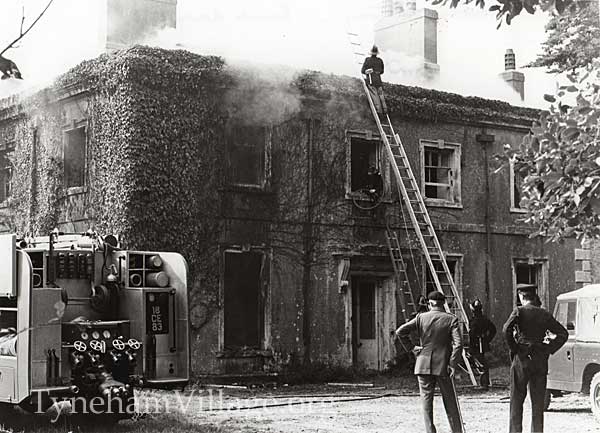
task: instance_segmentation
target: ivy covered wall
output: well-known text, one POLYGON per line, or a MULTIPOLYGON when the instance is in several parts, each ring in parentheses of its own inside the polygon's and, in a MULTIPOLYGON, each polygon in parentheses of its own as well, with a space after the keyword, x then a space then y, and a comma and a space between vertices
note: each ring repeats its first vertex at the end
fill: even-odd
MULTIPOLYGON (((358 211, 345 196, 348 154, 348 131, 375 131, 359 80, 313 72, 268 74, 252 69, 240 70, 215 57, 204 57, 180 50, 171 51, 138 46, 83 63, 59 78, 53 87, 26 99, 0 102, 0 141, 15 141, 13 196, 0 211, 5 227, 20 234, 44 234, 57 226, 66 230, 81 231, 91 227, 102 233, 117 233, 127 248, 179 252, 188 260, 192 334, 192 364, 195 374, 237 371, 231 363, 247 361, 226 359, 219 352, 222 306, 220 280, 223 250, 231 246, 259 247, 270 257, 268 331, 264 363, 250 364, 250 369, 278 370, 304 358, 348 365, 352 359, 346 319, 347 303, 337 284, 337 254, 348 254, 385 262, 385 225, 389 218, 398 222, 401 210, 394 199, 371 212, 358 211), (227 181, 227 132, 232 124, 271 125, 270 179, 266 189, 232 188, 227 181), (64 130, 85 122, 88 139, 86 182, 84 188, 72 192, 63 187, 62 147, 64 130)), ((495 123, 508 140, 517 140, 538 113, 504 103, 411 87, 386 85, 387 100, 413 165, 419 161, 418 142, 420 138, 463 141, 465 164, 473 169, 463 195, 471 197, 472 209, 433 210, 435 222, 454 221, 464 229, 446 226, 449 248, 465 254, 465 266, 473 266, 470 297, 480 292, 485 283, 480 250, 472 250, 485 236, 481 207, 483 166, 487 162, 472 137, 486 128, 481 122, 495 123), (469 232, 464 224, 480 227, 469 232)), ((503 237, 503 245, 521 244, 519 255, 535 254, 538 243, 523 244, 526 234, 514 233, 503 237)), ((494 220, 497 225, 513 226, 516 220, 507 212, 494 220)))

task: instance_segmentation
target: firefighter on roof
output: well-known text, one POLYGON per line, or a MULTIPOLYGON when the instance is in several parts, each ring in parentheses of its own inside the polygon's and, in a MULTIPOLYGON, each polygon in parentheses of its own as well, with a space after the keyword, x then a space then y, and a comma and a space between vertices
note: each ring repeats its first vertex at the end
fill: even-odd
POLYGON ((378 47, 374 45, 371 50, 370 57, 366 58, 360 72, 366 76, 365 81, 369 90, 369 92, 375 106, 376 110, 379 114, 387 114, 387 108, 384 97, 381 76, 384 72, 384 63, 382 59, 378 57, 379 52, 378 47))

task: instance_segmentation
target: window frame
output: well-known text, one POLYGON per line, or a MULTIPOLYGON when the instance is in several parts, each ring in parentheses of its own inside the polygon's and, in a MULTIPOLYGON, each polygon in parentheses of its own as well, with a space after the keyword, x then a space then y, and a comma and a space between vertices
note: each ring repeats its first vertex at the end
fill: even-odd
MULTIPOLYGON (((516 203, 515 191, 515 187, 516 175, 514 168, 514 160, 510 158, 509 163, 509 179, 510 201, 510 213, 527 213, 526 209, 521 208, 518 203, 516 203)), ((521 193, 522 195, 522 190, 521 193)))
POLYGON ((88 141, 89 137, 88 132, 88 124, 87 120, 81 120, 83 121, 74 122, 66 128, 63 128, 62 156, 63 172, 63 187, 67 195, 77 194, 82 193, 87 191, 88 183, 89 182, 88 177, 88 154, 89 156, 88 141), (83 184, 76 186, 66 186, 66 166, 65 162, 66 152, 66 145, 68 138, 68 134, 82 128, 84 129, 84 153, 83 157, 84 161, 83 168, 83 184))
POLYGON ((534 265, 539 267, 536 278, 537 278, 537 293, 542 303, 543 308, 550 311, 550 296, 548 286, 549 276, 548 272, 549 264, 548 258, 544 257, 513 257, 511 261, 512 284, 513 290, 512 289, 513 306, 517 306, 518 296, 516 288, 517 284, 516 273, 516 268, 518 264, 523 264, 531 266, 534 265))
POLYGON ((422 196, 426 205, 440 207, 457 208, 462 209, 461 181, 462 173, 461 166, 462 162, 461 143, 447 142, 443 140, 439 140, 419 139, 419 152, 421 179, 420 183, 422 196), (426 187, 429 183, 425 181, 426 166, 425 163, 425 154, 426 148, 436 148, 442 150, 452 150, 452 155, 449 170, 453 170, 454 173, 451 176, 451 192, 452 200, 428 197, 426 195, 426 187))
POLYGON ((369 130, 347 130, 345 136, 346 158, 346 170, 345 193, 345 199, 370 199, 359 192, 352 190, 352 139, 357 139, 367 141, 372 141, 377 148, 375 154, 377 167, 382 178, 383 186, 383 193, 381 197, 381 202, 391 202, 391 186, 390 181, 391 177, 390 166, 385 151, 383 143, 378 135, 369 130))
POLYGON ((241 349, 230 349, 225 347, 225 272, 226 254, 235 254, 251 252, 261 254, 263 259, 260 285, 261 285, 263 309, 262 314, 262 335, 260 335, 260 343, 258 349, 249 349, 256 351, 266 351, 270 350, 271 344, 271 285, 272 277, 271 272, 272 254, 272 250, 261 246, 239 245, 232 245, 220 249, 219 280, 219 304, 220 306, 218 318, 219 325, 218 332, 218 357, 236 357, 236 353, 241 349))
POLYGON ((14 140, 13 140, 0 144, 0 154, 4 154, 4 156, 8 162, 8 166, 0 168, 2 170, 10 169, 9 181, 8 181, 10 192, 0 202, 0 207, 7 207, 9 199, 12 197, 13 193, 12 188, 14 173, 15 166, 13 161, 11 161, 10 156, 14 154, 16 148, 16 144, 14 140))
POLYGON ((271 183, 271 162, 272 146, 273 126, 271 125, 252 126, 248 125, 231 125, 227 127, 226 138, 227 160, 227 173, 228 185, 238 188, 260 190, 269 190, 271 183), (261 176, 259 183, 245 183, 235 181, 232 172, 231 156, 233 131, 234 128, 242 128, 244 127, 251 127, 262 128, 264 133, 265 138, 263 160, 264 161, 261 176))

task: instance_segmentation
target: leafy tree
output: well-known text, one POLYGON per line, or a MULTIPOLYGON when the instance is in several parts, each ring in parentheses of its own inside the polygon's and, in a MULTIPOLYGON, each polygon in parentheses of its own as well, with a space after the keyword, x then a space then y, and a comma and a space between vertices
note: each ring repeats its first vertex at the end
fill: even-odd
POLYGON ((570 71, 589 65, 596 58, 600 57, 600 19, 598 7, 598 3, 594 2, 586 7, 580 7, 576 10, 552 17, 546 26, 547 38, 543 45, 543 53, 533 62, 527 66, 534 67, 544 66, 552 73, 570 71))
POLYGON ((573 73, 567 76, 573 84, 559 88, 556 96, 546 94, 545 99, 552 103, 549 111, 542 112, 539 120, 533 126, 530 133, 516 150, 505 144, 505 153, 502 158, 512 160, 516 171, 524 178, 522 206, 527 210, 526 220, 535 227, 533 234, 547 236, 553 241, 571 236, 600 238, 600 84, 600 60, 596 60, 579 74, 573 73), (571 106, 564 102, 565 98, 576 100, 571 106))
MULTIPOLYGON (((504 17, 507 25, 524 10, 531 14, 539 10, 546 11, 555 11, 561 14, 567 10, 574 12, 580 7, 584 7, 594 0, 496 0, 497 4, 493 5, 488 9, 497 13, 498 27, 500 27, 504 17)), ((464 4, 469 4, 474 1, 476 5, 484 8, 486 4, 484 0, 464 0, 464 4)), ((461 0, 450 0, 450 7, 453 8, 457 7, 461 4, 461 0)), ((431 4, 447 4, 449 0, 433 0, 431 4)))
POLYGON ((0 51, 0 65, 1 79, 7 79, 11 78, 22 79, 21 73, 16 64, 11 60, 3 56, 5 52, 12 48, 15 48, 16 44, 33 28, 46 12, 54 0, 50 0, 46 6, 34 21, 24 31, 23 27, 25 22, 25 13, 23 8, 19 36, 0 51))

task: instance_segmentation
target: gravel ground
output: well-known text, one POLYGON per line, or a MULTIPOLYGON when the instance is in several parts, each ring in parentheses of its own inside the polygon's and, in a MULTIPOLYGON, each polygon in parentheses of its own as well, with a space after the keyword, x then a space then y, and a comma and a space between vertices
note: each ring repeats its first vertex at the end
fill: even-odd
MULTIPOLYGON (((223 387, 190 388, 184 393, 146 390, 139 393, 140 411, 148 413, 144 419, 137 421, 123 421, 113 428, 102 424, 102 417, 91 426, 75 429, 60 425, 49 426, 39 417, 34 421, 30 415, 3 414, 0 418, 0 422, 15 432, 53 433, 107 431, 137 433, 145 432, 160 433, 188 432, 221 433, 241 432, 248 433, 278 432, 287 433, 380 433, 411 433, 424 431, 415 377, 408 375, 397 377, 386 376, 367 379, 371 386, 333 386, 321 385, 281 387, 277 389, 223 387)), ((508 432, 508 390, 502 378, 507 377, 505 369, 497 369, 492 374, 494 386, 487 392, 465 385, 465 378, 459 382, 459 398, 467 433, 508 432)), ((587 396, 570 394, 553 400, 550 411, 545 414, 546 433, 583 433, 600 432, 600 423, 592 416, 587 396)), ((436 425, 439 433, 448 433, 449 429, 441 398, 437 396, 434 403, 436 425)), ((525 408, 524 431, 529 431, 530 408, 527 401, 525 408)))
MULTIPOLYGON (((424 431, 418 395, 384 397, 370 400, 338 402, 331 402, 336 399, 352 399, 350 395, 332 396, 313 399, 311 404, 274 407, 246 410, 231 410, 223 412, 188 412, 187 419, 219 427, 228 432, 283 432, 287 433, 314 432, 324 433, 329 432, 367 433, 386 432, 402 433, 424 431)), ((505 391, 499 391, 462 394, 460 400, 466 431, 470 433, 504 432, 508 430, 508 413, 509 403, 505 391)), ((552 405, 552 411, 545 413, 546 433, 585 432, 600 432, 600 424, 593 417, 588 407, 588 402, 585 397, 574 394, 555 399, 552 405)), ((438 395, 434 401, 435 418, 439 433, 450 432, 441 399, 438 395)), ((222 401, 228 408, 262 405, 262 399, 248 399, 226 398, 222 401)), ((529 431, 530 407, 526 405, 524 419, 524 431, 529 431)), ((271 401, 284 403, 298 399, 278 398, 271 401)))

